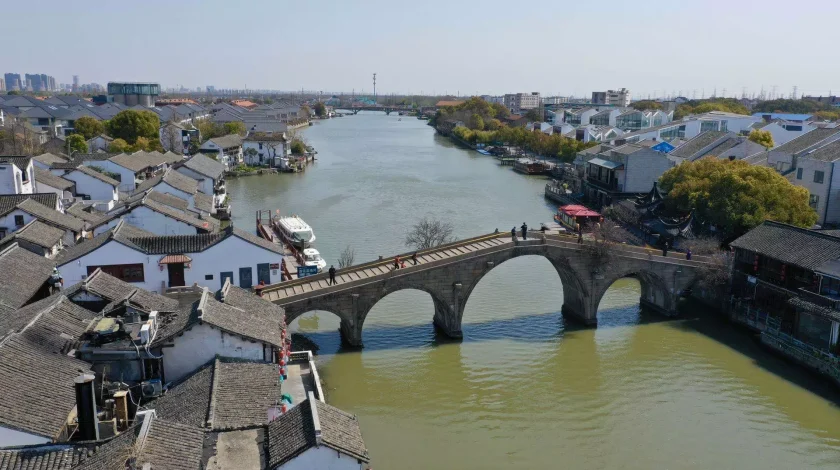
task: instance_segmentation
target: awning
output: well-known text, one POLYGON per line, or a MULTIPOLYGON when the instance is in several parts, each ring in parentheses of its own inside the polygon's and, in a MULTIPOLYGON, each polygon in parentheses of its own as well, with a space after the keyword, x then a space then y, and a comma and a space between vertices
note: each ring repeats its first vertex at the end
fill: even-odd
POLYGON ((599 158, 592 158, 588 163, 610 169, 616 169, 624 167, 622 163, 614 162, 606 160, 599 158))
POLYGON ((800 312, 818 316, 835 321, 840 321, 840 311, 813 303, 798 297, 793 297, 788 300, 788 304, 796 308, 800 312))
POLYGON ((176 254, 174 255, 167 255, 162 258, 159 262, 160 265, 167 264, 185 263, 189 263, 192 261, 190 257, 182 254, 176 254))

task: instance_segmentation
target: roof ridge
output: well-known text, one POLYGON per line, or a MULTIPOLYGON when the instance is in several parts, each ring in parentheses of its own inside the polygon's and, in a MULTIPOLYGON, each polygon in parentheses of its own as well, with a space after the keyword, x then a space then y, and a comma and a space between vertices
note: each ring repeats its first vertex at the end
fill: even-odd
POLYGON ((210 429, 213 429, 213 424, 215 416, 215 408, 217 395, 216 390, 219 385, 220 379, 220 361, 217 354, 211 372, 213 376, 212 378, 210 392, 210 400, 208 404, 208 410, 206 419, 206 423, 210 429))
POLYGON ((763 224, 770 225, 774 225, 783 228, 796 230, 796 231, 810 235, 818 236, 825 239, 831 240, 840 241, 840 236, 833 235, 822 232, 822 231, 799 227, 781 222, 770 220, 765 220, 763 224))

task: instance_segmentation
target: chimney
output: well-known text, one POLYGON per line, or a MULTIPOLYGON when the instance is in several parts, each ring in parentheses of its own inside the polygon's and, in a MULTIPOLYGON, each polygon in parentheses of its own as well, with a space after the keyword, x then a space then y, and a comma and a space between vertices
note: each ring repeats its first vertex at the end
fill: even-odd
POLYGON ((82 374, 74 380, 78 426, 78 432, 81 440, 99 440, 98 421, 96 411, 96 405, 94 393, 94 387, 95 375, 91 374, 82 374))
POLYGON ((322 444, 322 438, 320 421, 318 412, 317 408, 318 400, 314 398, 314 393, 310 391, 307 395, 307 400, 308 398, 311 413, 314 432, 315 435, 316 445, 319 446, 322 444))

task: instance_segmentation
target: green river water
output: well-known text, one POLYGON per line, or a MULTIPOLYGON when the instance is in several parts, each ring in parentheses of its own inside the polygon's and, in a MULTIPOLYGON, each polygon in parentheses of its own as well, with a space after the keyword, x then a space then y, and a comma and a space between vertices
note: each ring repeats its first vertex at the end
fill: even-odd
MULTIPOLYGON (((311 312, 289 325, 318 351, 317 361, 329 403, 358 416, 374 469, 840 469, 840 394, 835 387, 763 350, 751 335, 732 326, 697 304, 684 302, 678 319, 667 319, 639 310, 639 283, 633 279, 618 280, 605 295, 598 312, 599 327, 589 330, 565 322, 559 311, 563 302, 562 283, 550 263, 541 257, 521 257, 502 264, 483 278, 470 297, 464 314, 463 341, 451 342, 434 335, 432 298, 420 291, 398 291, 381 300, 368 315, 363 332, 364 350, 342 350, 336 317, 326 312, 311 312)), ((549 221, 556 207, 543 198, 544 178, 519 175, 492 159, 454 146, 416 118, 364 113, 317 123, 302 133, 318 152, 318 161, 304 173, 247 177, 228 181, 236 225, 253 231, 255 210, 269 209, 301 215, 316 231, 316 246, 331 264, 347 244, 355 249, 357 263, 405 251, 404 236, 413 222, 426 215, 453 222, 459 238, 549 221)))

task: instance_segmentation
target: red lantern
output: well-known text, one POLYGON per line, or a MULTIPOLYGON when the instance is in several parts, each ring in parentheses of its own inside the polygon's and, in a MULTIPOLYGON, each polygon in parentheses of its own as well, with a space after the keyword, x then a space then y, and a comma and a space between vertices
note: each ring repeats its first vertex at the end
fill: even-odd
POLYGON ((281 412, 285 414, 288 410, 288 408, 286 404, 284 402, 281 406, 281 412))
POLYGON ((754 272, 757 272, 758 270, 759 260, 759 256, 756 254, 754 258, 754 272))
POLYGON ((783 281, 785 280, 786 272, 786 265, 783 264, 782 266, 781 273, 781 280, 783 281))

